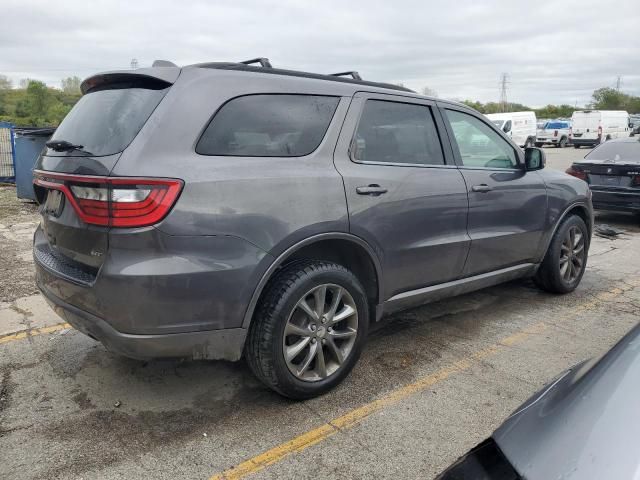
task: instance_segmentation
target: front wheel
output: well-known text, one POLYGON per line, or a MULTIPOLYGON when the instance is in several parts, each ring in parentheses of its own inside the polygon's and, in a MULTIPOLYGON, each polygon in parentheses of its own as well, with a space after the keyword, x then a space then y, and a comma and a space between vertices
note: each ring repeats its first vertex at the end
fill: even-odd
POLYGON ((355 275, 343 266, 331 262, 306 260, 294 263, 284 268, 270 284, 261 301, 249 333, 246 350, 246 356, 250 367, 256 376, 265 384, 282 395, 295 399, 306 399, 325 393, 340 383, 349 373, 357 362, 366 338, 368 325, 368 304, 364 290, 355 275))
POLYGON ((558 147, 561 148, 565 148, 567 145, 567 139, 563 137, 564 138, 561 138, 558 144, 558 147))
POLYGON ((580 282, 585 271, 587 262, 589 242, 589 234, 585 222, 578 215, 572 215, 565 219, 555 232, 544 259, 535 276, 535 281, 542 289, 554 293, 568 293, 574 290, 580 282))

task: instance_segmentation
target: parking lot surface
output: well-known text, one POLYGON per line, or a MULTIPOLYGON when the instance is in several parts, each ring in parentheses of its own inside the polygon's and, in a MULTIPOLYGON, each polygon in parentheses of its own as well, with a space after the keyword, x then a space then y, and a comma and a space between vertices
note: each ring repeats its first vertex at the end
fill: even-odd
MULTIPOLYGON (((31 271, 30 237, 38 219, 34 206, 16 201, 14 189, 0 186, 0 478, 122 479, 127 478, 179 479, 254 478, 413 478, 430 479, 487 436, 523 401, 565 369, 586 358, 602 354, 639 321, 640 302, 640 228, 636 217, 600 213, 596 220, 625 230, 617 239, 593 237, 588 268, 580 287, 573 294, 559 296, 543 293, 529 281, 514 282, 404 312, 375 326, 361 360, 347 381, 323 397, 303 402, 286 401, 257 382, 244 363, 169 361, 140 362, 113 355, 91 339, 67 327, 46 305, 34 287, 31 271)), ((549 168, 566 169, 574 159, 582 158, 589 150, 545 148, 549 168)))

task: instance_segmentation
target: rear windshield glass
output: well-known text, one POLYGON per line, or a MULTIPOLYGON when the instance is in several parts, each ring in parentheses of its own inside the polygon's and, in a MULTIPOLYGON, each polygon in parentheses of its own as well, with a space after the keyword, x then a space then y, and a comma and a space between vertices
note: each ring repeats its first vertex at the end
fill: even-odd
POLYGON ((590 152, 585 158, 592 160, 599 160, 630 161, 636 163, 640 163, 640 142, 636 141, 631 142, 606 142, 590 152))
POLYGON ((51 140, 67 141, 75 145, 81 145, 82 149, 63 152, 48 151, 47 155, 80 156, 103 156, 119 153, 129 145, 167 92, 169 88, 166 83, 154 83, 142 86, 129 83, 123 84, 111 84, 104 88, 85 94, 72 109, 57 129, 51 140))
POLYGON ((196 153, 207 155, 234 156, 284 157, 304 156, 311 153, 318 147, 330 123, 339 101, 338 97, 304 95, 274 94, 244 96, 232 99, 219 110, 204 132, 196 147, 196 153))
POLYGON ((562 122, 549 122, 545 125, 545 129, 568 129, 569 127, 568 123, 562 122))

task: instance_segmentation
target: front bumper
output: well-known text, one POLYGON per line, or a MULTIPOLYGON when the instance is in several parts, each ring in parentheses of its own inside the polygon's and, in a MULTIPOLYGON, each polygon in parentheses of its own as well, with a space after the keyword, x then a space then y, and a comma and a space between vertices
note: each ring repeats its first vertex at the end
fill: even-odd
POLYGON ((183 358, 238 361, 241 357, 247 332, 247 329, 239 328, 168 334, 141 335, 137 334, 128 334, 117 331, 107 321, 67 303, 54 295, 38 281, 38 286, 46 300, 56 313, 76 329, 94 339, 99 341, 109 350, 127 357, 137 359, 168 358, 183 358))
POLYGON ((592 197, 592 201, 594 209, 605 210, 633 212, 637 213, 640 212, 640 189, 633 190, 620 188, 616 189, 610 189, 598 187, 591 187, 592 197))

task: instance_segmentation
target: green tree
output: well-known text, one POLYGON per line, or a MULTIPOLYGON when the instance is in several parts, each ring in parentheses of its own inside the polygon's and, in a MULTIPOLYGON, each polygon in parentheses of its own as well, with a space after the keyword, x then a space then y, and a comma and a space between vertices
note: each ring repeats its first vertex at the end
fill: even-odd
POLYGON ((626 95, 618 90, 608 87, 603 87, 594 91, 592 96, 593 100, 593 105, 595 109, 606 110, 619 110, 624 109, 626 101, 625 100, 626 95))
POLYGON ((81 83, 81 79, 77 76, 72 76, 61 80, 62 91, 65 93, 74 95, 77 94, 79 95, 81 92, 80 87, 81 83))

